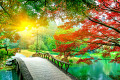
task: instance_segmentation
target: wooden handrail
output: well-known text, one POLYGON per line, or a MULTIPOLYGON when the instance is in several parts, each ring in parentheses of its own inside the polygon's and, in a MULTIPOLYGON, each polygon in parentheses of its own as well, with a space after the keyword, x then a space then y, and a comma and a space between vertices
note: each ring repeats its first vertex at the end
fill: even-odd
POLYGON ((65 62, 57 59, 49 53, 44 53, 46 54, 40 53, 36 53, 31 56, 33 57, 40 57, 45 58, 53 62, 54 64, 62 69, 63 69, 63 66, 65 66, 65 70, 67 73, 70 63, 65 62), (50 60, 50 58, 51 58, 51 59, 50 60))

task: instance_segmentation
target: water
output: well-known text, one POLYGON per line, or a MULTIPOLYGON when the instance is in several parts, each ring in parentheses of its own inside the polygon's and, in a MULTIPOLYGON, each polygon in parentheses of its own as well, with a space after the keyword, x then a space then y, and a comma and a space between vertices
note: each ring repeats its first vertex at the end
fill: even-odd
POLYGON ((15 70, 0 70, 0 80, 19 80, 18 76, 15 70))
MULTIPOLYGON (((108 64, 109 60, 102 60, 97 62, 96 62, 90 65, 84 64, 77 64, 71 65, 69 69, 68 68, 68 73, 69 71, 72 75, 76 76, 79 80, 120 80, 120 64, 114 63, 109 63, 108 64)), ((15 70, 8 70, 10 71, 4 70, 0 70, 0 80, 19 80, 18 77, 18 76, 15 70)))
POLYGON ((103 60, 96 62, 91 65, 83 64, 77 64, 71 65, 68 71, 70 73, 75 76, 80 80, 120 80, 120 64, 114 63, 109 63, 108 64, 109 60, 103 60))

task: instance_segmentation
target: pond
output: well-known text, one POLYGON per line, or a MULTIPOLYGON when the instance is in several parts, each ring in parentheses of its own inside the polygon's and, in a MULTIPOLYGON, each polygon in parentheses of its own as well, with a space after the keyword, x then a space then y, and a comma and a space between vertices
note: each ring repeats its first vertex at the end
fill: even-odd
POLYGON ((15 70, 0 70, 0 80, 19 80, 18 76, 15 70))
POLYGON ((76 77, 80 80, 120 80, 120 64, 114 63, 109 63, 108 64, 109 60, 101 60, 97 62, 94 62, 94 63, 90 65, 84 64, 77 64, 71 65, 68 71, 70 73, 76 77))

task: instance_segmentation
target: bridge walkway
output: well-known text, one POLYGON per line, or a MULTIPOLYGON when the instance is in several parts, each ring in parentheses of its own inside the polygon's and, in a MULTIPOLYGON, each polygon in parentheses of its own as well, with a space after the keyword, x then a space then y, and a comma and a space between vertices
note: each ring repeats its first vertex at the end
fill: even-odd
POLYGON ((32 57, 22 58, 16 57, 16 61, 18 65, 17 66, 18 73, 22 76, 21 80, 76 80, 74 79, 73 79, 62 71, 49 61, 46 59, 39 57, 32 57))

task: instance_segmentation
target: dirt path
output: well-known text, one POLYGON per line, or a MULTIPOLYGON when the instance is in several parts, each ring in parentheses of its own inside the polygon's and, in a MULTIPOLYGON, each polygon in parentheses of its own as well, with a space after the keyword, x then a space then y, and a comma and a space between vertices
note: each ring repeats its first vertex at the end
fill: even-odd
POLYGON ((31 52, 27 50, 21 50, 20 54, 24 55, 24 56, 28 57, 33 56, 31 55, 35 53, 36 52, 31 52))

